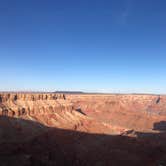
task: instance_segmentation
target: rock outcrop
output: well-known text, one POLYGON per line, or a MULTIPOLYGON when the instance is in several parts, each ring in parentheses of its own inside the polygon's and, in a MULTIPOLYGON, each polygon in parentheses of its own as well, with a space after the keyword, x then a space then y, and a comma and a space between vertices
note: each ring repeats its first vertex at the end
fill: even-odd
POLYGON ((89 117, 85 116, 85 114, 77 109, 70 100, 68 100, 64 94, 48 93, 1 93, 0 96, 0 116, 12 117, 31 120, 39 122, 43 124, 44 125, 52 127, 64 128, 76 130, 92 132, 98 132, 102 131, 105 132, 109 132, 110 129, 102 124, 98 123, 94 120, 90 119, 89 117), (95 127, 98 126, 100 127, 95 127))
MULTIPOLYGON (((28 115, 39 114, 43 114, 47 112, 53 112, 56 110, 62 110, 64 106, 63 104, 57 102, 57 101, 64 100, 65 100, 65 96, 64 94, 60 94, 44 93, 45 94, 39 93, 1 93, 0 96, 0 115, 6 116, 17 117, 28 115)), ((72 110, 72 106, 66 104, 65 107, 65 109, 72 110)), ((66 102, 61 102, 64 103, 66 102)))
POLYGON ((1 93, 0 96, 0 103, 6 102, 9 101, 15 101, 20 100, 24 101, 28 100, 29 101, 44 100, 52 100, 61 99, 65 100, 65 95, 63 94, 47 93, 1 93))

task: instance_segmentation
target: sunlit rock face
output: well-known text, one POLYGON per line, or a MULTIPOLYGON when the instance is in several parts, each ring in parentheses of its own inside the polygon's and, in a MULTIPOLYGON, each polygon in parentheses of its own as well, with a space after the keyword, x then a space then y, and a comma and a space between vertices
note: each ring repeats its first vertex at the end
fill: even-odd
POLYGON ((61 100, 65 100, 65 95, 63 94, 55 94, 47 93, 49 94, 27 93, 2 93, 1 95, 0 93, 1 115, 2 115, 18 117, 21 117, 26 115, 41 114, 53 112, 56 109, 62 109, 62 107, 65 107, 65 109, 72 109, 72 107, 69 103, 65 102, 60 102, 61 100))
POLYGON ((69 99, 67 99, 65 94, 49 93, 1 93, 0 96, 0 115, 3 116, 18 118, 30 120, 35 121, 47 126, 51 127, 55 127, 68 129, 84 131, 93 132, 110 132, 111 130, 110 128, 105 126, 105 125, 94 120, 94 119, 87 116, 82 112, 78 110, 78 108, 74 106, 74 103, 69 99))
POLYGON ((118 133, 122 130, 132 129, 140 131, 153 130, 153 124, 156 122, 165 120, 166 110, 166 96, 150 95, 113 95, 75 94, 69 95, 71 94, 53 93, 0 93, 0 115, 5 116, 28 119, 40 122, 45 125, 58 127, 63 128, 67 128, 80 130, 81 129, 86 128, 87 131, 91 131, 100 132, 100 128, 104 128, 104 132, 111 132, 118 133), (94 123, 100 126, 97 130, 94 123), (89 124, 93 122, 93 125, 89 124))
POLYGON ((92 117, 96 120, 101 121, 114 126, 121 126, 121 127, 133 129, 138 130, 151 130, 153 127, 153 123, 157 121, 165 120, 166 112, 166 96, 152 95, 88 95, 84 94, 86 95, 68 95, 67 98, 73 103, 76 108, 80 108, 87 116, 92 117))

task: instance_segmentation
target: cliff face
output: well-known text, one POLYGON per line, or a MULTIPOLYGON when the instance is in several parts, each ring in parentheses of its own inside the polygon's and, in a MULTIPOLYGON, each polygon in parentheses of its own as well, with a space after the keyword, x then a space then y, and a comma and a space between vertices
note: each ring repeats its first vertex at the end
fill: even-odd
POLYGON ((118 109, 132 111, 130 112, 137 111, 141 112, 140 111, 145 113, 148 112, 152 114, 166 115, 166 96, 150 95, 68 95, 67 97, 73 102, 79 104, 86 109, 87 108, 91 109, 92 110, 104 111, 108 111, 118 109))
POLYGON ((145 130, 153 130, 153 124, 156 122, 165 120, 166 110, 166 96, 144 95, 87 95, 83 94, 75 95, 77 94, 71 95, 67 94, 67 95, 55 93, 0 93, 0 115, 12 117, 28 119, 32 120, 37 121, 45 125, 58 127, 63 128, 67 128, 81 130, 100 132, 99 128, 103 128, 102 131, 107 131, 106 126, 115 131, 115 130, 119 132, 120 129, 132 129, 140 131, 145 130), (93 122, 93 125, 89 124, 93 122), (98 127, 100 123, 100 127, 98 127))
POLYGON ((67 97, 74 105, 76 107, 80 108, 87 116, 92 117, 97 120, 101 122, 105 122, 107 125, 118 126, 131 129, 144 131, 153 129, 153 125, 155 122, 162 121, 166 120, 166 96, 150 95, 67 95, 67 97))
POLYGON ((0 100, 1 104, 3 102, 9 101, 10 99, 10 101, 23 100, 23 101, 28 100, 32 101, 41 100, 49 100, 64 99, 65 101, 65 95, 63 94, 59 94, 43 93, 1 93, 0 96, 0 100))
POLYGON ((35 121, 47 126, 51 127, 55 127, 67 129, 68 129, 91 132, 97 132, 95 133, 101 132, 105 133, 112 132, 112 130, 104 125, 89 117, 88 117, 82 112, 77 109, 71 101, 71 100, 67 99, 65 95, 63 94, 47 93, 49 94, 43 93, 9 93, 1 93, 0 96, 0 116, 12 117, 35 121))
POLYGON ((52 112, 56 109, 59 110, 63 109, 64 106, 66 110, 67 109, 72 110, 72 106, 68 103, 66 102, 65 104, 65 95, 63 94, 49 94, 51 93, 46 94, 34 93, 35 94, 23 93, 1 93, 0 96, 0 115, 15 117, 19 117, 27 115, 39 114, 43 114, 47 112, 52 112))

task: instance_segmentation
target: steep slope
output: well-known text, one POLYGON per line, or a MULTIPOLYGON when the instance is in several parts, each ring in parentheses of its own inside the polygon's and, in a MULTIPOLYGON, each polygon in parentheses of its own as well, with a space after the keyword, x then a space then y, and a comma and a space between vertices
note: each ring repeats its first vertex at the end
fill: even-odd
POLYGON ((13 117, 35 121, 47 126, 52 127, 56 127, 65 129, 69 129, 82 131, 93 132, 111 133, 116 132, 115 130, 110 128, 106 126, 102 123, 100 123, 93 119, 83 114, 76 109, 75 109, 73 104, 68 100, 64 94, 56 94, 52 93, 46 94, 39 94, 35 93, 31 94, 25 93, 26 94, 22 93, 15 94, 13 93, 9 94, 5 93, 0 95, 1 102, 0 105, 0 115, 4 116, 13 117))

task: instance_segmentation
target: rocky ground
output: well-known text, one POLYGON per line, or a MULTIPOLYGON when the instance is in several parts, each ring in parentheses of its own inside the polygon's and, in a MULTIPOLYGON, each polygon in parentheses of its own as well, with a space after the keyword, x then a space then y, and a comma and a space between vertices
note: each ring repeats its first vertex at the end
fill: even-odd
POLYGON ((47 166, 71 165, 72 166, 88 166, 92 165, 101 166, 119 166, 123 165, 132 166, 138 165, 153 166, 166 166, 166 96, 148 95, 118 95, 72 94, 44 93, 0 93, 0 165, 5 166, 13 165, 34 166, 42 165, 47 166))

